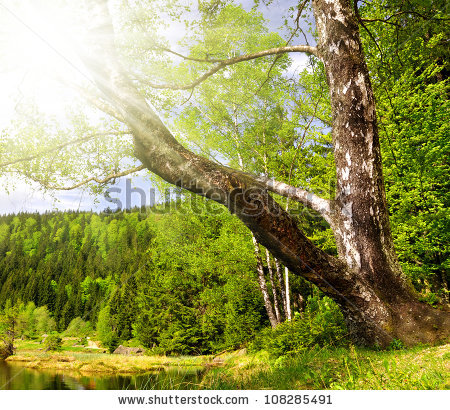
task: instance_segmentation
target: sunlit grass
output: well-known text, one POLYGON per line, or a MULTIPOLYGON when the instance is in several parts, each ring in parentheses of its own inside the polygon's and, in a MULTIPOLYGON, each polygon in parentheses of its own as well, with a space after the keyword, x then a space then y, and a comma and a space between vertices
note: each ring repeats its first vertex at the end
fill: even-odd
POLYGON ((377 351, 357 348, 325 349, 309 351, 297 356, 270 361, 268 354, 260 353, 234 359, 227 363, 226 369, 214 369, 206 375, 203 381, 203 388, 220 389, 356 389, 450 389, 450 345, 436 347, 389 351, 377 351))
POLYGON ((183 368, 189 367, 196 368, 201 368, 202 365, 209 360, 209 356, 183 356, 171 357, 154 355, 150 356, 122 355, 116 355, 102 352, 104 350, 86 348, 79 346, 73 346, 75 340, 64 340, 62 351, 56 352, 45 352, 44 345, 36 341, 16 341, 16 354, 8 358, 9 362, 20 363, 23 367, 38 369, 53 369, 73 371, 78 371, 84 373, 114 373, 119 374, 140 373, 165 370, 170 367, 173 371, 176 367, 183 368))

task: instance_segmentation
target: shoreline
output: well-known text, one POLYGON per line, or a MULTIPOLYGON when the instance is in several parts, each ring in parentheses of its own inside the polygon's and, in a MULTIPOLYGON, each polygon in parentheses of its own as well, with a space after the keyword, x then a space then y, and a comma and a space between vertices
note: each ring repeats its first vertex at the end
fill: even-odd
POLYGON ((190 368, 200 370, 210 366, 212 356, 173 357, 159 356, 115 355, 106 353, 62 352, 50 352, 29 351, 25 352, 18 352, 4 360, 7 364, 19 365, 25 368, 39 370, 56 370, 67 371, 90 374, 101 374, 108 375, 115 374, 129 375, 163 371, 178 367, 186 369, 190 368))
POLYGON ((176 357, 123 355, 66 351, 55 353, 32 350, 21 350, 4 361, 13 366, 19 366, 40 372, 62 373, 76 377, 107 377, 120 376, 137 377, 147 374, 168 374, 169 378, 171 372, 197 375, 201 379, 188 388, 222 390, 248 389, 295 390, 337 389, 354 390, 450 390, 450 344, 434 346, 419 346, 407 349, 381 351, 351 346, 346 348, 311 349, 292 356, 271 357, 268 352, 247 353, 244 349, 213 356, 180 356, 176 357))

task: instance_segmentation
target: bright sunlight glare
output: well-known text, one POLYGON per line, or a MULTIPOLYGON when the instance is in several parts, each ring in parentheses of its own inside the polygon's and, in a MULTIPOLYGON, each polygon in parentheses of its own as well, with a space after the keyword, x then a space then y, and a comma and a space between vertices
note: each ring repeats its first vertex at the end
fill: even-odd
POLYGON ((6 125, 23 101, 30 99, 45 113, 57 115, 61 112, 64 102, 74 98, 74 94, 67 85, 84 76, 82 65, 78 60, 75 50, 76 27, 67 8, 58 7, 58 1, 0 1, 0 109, 2 114, 0 121, 0 128, 6 125))

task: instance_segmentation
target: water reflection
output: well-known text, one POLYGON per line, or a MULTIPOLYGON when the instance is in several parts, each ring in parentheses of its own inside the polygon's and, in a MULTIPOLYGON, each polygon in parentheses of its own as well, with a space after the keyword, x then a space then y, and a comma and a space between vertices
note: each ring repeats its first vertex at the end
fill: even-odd
POLYGON ((0 390, 96 390, 132 390, 143 389, 154 390, 165 389, 169 390, 176 389, 196 389, 201 381, 202 369, 198 367, 171 367, 161 371, 136 375, 84 374, 76 372, 61 371, 45 369, 41 370, 26 368, 16 364, 12 364, 0 360, 0 390))

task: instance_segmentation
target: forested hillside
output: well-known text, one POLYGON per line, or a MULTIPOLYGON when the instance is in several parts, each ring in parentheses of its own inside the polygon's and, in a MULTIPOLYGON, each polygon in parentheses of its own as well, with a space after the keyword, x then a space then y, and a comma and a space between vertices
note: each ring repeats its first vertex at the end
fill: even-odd
MULTIPOLYGON (((268 324, 260 291, 258 287, 252 241, 248 232, 239 220, 214 206, 215 212, 207 213, 203 205, 200 213, 195 212, 186 205, 171 213, 163 213, 155 208, 143 212, 139 211, 95 214, 83 212, 8 215, 0 218, 0 306, 23 304, 22 311, 28 302, 47 307, 56 324, 57 330, 64 331, 73 319, 80 317, 94 329, 100 316, 100 335, 110 344, 136 337, 147 346, 160 346, 169 351, 197 353, 238 346, 252 338, 257 331, 268 324)), ((292 291, 299 293, 294 281, 292 291)), ((307 292, 310 287, 303 283, 307 292)))
MULTIPOLYGON (((74 336, 95 335, 112 348, 131 339, 146 346, 168 353, 188 353, 195 354, 218 351, 248 344, 264 329, 270 327, 261 291, 258 285, 257 265, 250 233, 240 221, 212 202, 197 201, 194 206, 187 198, 170 211, 161 207, 95 214, 90 212, 24 213, 0 217, 0 307, 17 306, 23 322, 18 332, 28 338, 55 330, 74 336)), ((336 306, 328 299, 322 303, 318 289, 293 276, 290 281, 291 305, 295 314, 326 310, 321 329, 337 327, 342 337, 346 332, 336 306)), ((447 283, 442 282, 445 263, 432 265, 428 270, 412 269, 417 261, 413 258, 403 258, 403 264, 424 299, 432 304, 445 300, 447 283)), ((298 218, 312 237, 327 237, 325 227, 298 218)), ((304 331, 301 321, 291 329, 286 325, 276 332, 283 337, 294 331, 293 340, 304 331)), ((284 282, 270 281, 267 262, 263 256, 265 275, 271 296, 273 282, 279 295, 284 282)), ((414 247, 399 248, 401 255, 414 255, 414 247)), ((262 343, 258 335, 256 345, 262 343)), ((408 226, 414 228, 414 219, 408 226)))

